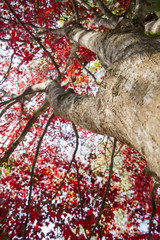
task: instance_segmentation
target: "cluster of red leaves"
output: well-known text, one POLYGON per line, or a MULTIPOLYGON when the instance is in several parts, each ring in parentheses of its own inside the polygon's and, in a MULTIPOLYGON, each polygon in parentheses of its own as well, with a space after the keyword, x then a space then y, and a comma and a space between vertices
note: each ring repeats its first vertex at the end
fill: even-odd
POLYGON ((118 7, 124 9, 122 10, 126 11, 129 5, 130 1, 131 0, 118 0, 117 3, 118 1, 119 5, 118 7))
MULTIPOLYGON (((69 126, 68 122, 54 117, 41 146, 33 179, 33 188, 26 237, 30 239, 48 239, 55 238, 59 235, 65 239, 80 240, 86 239, 84 231, 89 235, 94 226, 106 186, 109 171, 99 168, 93 169, 93 162, 97 157, 97 137, 90 134, 80 129, 81 151, 76 158, 78 164, 81 200, 79 195, 75 164, 73 164, 67 177, 56 197, 52 199, 58 188, 72 158, 75 137, 69 126), (88 140, 92 144, 85 145, 88 140), (47 227, 47 234, 44 234, 45 230, 47 227)), ((124 148, 119 157, 123 163, 119 171, 115 171, 112 177, 111 187, 105 203, 99 230, 95 230, 94 236, 99 240, 99 234, 107 239, 148 239, 147 228, 144 233, 140 228, 141 223, 149 219, 152 210, 149 195, 151 188, 152 181, 144 175, 145 162, 139 154, 129 148, 124 148), (126 192, 123 186, 123 175, 127 175, 127 180, 130 187, 126 192), (121 223, 116 214, 121 209, 124 219, 121 223)), ((27 203, 30 185, 31 168, 33 163, 37 144, 50 110, 49 108, 30 130, 25 140, 18 147, 11 157, 8 165, 4 165, 0 171, 0 239, 23 239, 24 225, 28 209, 27 203)), ((42 52, 39 46, 19 24, 9 11, 3 2, 3 6, 0 18, 0 38, 6 41, 6 50, 12 50, 20 63, 17 67, 13 65, 8 80, 4 85, 5 89, 9 86, 10 91, 18 94, 31 84, 43 81, 49 75, 54 76, 54 67, 47 58, 46 54, 42 52), (36 64, 33 62, 38 58, 36 64), (29 68, 29 73, 25 70, 29 68)), ((72 1, 63 1, 63 5, 57 0, 27 1, 23 0, 9 1, 16 13, 34 35, 38 26, 46 30, 57 27, 57 23, 63 14, 66 18, 73 13, 72 1)), ((2 141, 1 156, 9 148, 14 140, 18 137, 35 110, 43 103, 43 96, 37 95, 30 105, 24 108, 19 103, 13 106, 6 112, 2 122, 0 132, 2 141), (18 124, 21 118, 21 125, 18 124)), ((56 39, 48 30, 43 37, 43 44, 54 56, 59 67, 63 68, 70 53, 71 44, 66 37, 56 39)), ((77 84, 77 79, 81 79, 78 87, 83 95, 91 91, 91 86, 84 87, 83 83, 88 84, 87 76, 82 76, 82 67, 75 58, 63 77, 65 84, 67 79, 71 78, 73 84, 77 84)), ((76 53, 84 65, 95 59, 95 55, 81 46, 76 53)), ((160 233, 160 217, 158 195, 156 195, 157 201, 157 211, 153 227, 154 231, 153 235, 154 239, 159 239, 160 233)), ((93 17, 90 10, 80 17, 93 17)), ((128 1, 119 1, 122 7, 127 7, 128 1)), ((104 148, 98 150, 104 154, 104 148)))
MULTIPOLYGON (((71 15, 73 10, 72 3, 71 1, 64 2, 62 5, 59 1, 29 1, 17 0, 16 3, 10 0, 10 3, 18 17, 19 17, 28 29, 29 31, 33 33, 40 42, 42 38, 37 36, 37 32, 41 33, 45 30, 52 28, 52 29, 57 27, 57 21, 60 21, 64 13, 67 20, 67 16, 71 15), (43 28, 43 30, 40 29, 43 28)), ((2 11, 2 17, 0 17, 1 24, 0 25, 0 36, 2 40, 7 42, 6 49, 9 50, 13 50, 14 54, 21 59, 21 64, 27 64, 31 61, 36 57, 47 57, 46 53, 41 51, 39 44, 30 36, 28 32, 24 31, 23 27, 19 24, 15 17, 9 12, 5 3, 2 3, 3 6, 2 11)), ((55 52, 56 54, 55 56, 57 64, 60 67, 64 65, 70 53, 70 45, 68 41, 65 37, 59 39, 48 31, 43 35, 42 35, 44 47, 49 50, 51 54, 55 52)), ((84 59, 85 57, 85 61, 90 61, 96 56, 88 50, 80 48, 79 53, 84 59)))

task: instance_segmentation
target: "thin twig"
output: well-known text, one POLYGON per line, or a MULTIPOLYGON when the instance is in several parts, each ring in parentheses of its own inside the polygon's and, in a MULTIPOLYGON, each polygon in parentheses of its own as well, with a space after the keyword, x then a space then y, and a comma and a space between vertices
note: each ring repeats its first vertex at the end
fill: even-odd
POLYGON ((33 94, 33 90, 32 92, 24 93, 18 96, 8 100, 4 101, 1 103, 0 102, 0 107, 1 107, 7 104, 7 105, 11 103, 12 105, 19 101, 21 99, 25 96, 28 95, 33 94))
POLYGON ((29 130, 35 122, 40 115, 45 111, 46 111, 46 110, 49 105, 49 103, 45 100, 42 106, 36 111, 34 113, 30 119, 29 120, 22 132, 20 136, 13 142, 10 148, 6 151, 4 155, 0 160, 0 166, 3 162, 7 162, 9 157, 13 152, 20 142, 24 139, 26 134, 27 134, 29 130))
POLYGON ((118 16, 114 15, 107 7, 101 0, 95 0, 96 3, 102 12, 103 14, 107 16, 107 18, 111 18, 118 19, 118 16))
POLYGON ((102 12, 108 19, 109 20, 105 23, 106 27, 108 27, 114 29, 117 25, 117 24, 119 21, 119 17, 111 12, 104 3, 100 0, 95 0, 95 1, 99 8, 102 12))
POLYGON ((69 57, 68 57, 66 62, 65 65, 64 69, 62 73, 63 74, 66 70, 72 58, 76 56, 76 52, 79 46, 79 44, 75 42, 72 46, 71 48, 69 57))
POLYGON ((0 38, 0 41, 5 42, 9 42, 13 39, 4 39, 0 38))
POLYGON ((8 76, 12 65, 14 54, 14 52, 11 56, 10 64, 7 71, 4 75, 1 81, 1 84, 6 80, 8 76))
POLYGON ((79 16, 77 4, 75 0, 72 0, 73 8, 76 14, 76 22, 80 23, 79 22, 79 16))
POLYGON ((56 192, 53 196, 50 203, 50 210, 51 212, 52 202, 58 193, 62 186, 67 176, 67 175, 71 168, 72 164, 75 160, 75 158, 78 148, 78 139, 76 134, 76 146, 73 154, 72 159, 64 176, 60 184, 59 185, 59 186, 56 192))
POLYGON ((114 140, 112 152, 110 165, 109 170, 109 174, 107 183, 105 192, 103 196, 102 202, 99 212, 94 228, 93 228, 91 233, 90 234, 89 239, 91 239, 92 235, 93 235, 96 228, 97 226, 98 228, 99 222, 102 214, 102 210, 103 211, 106 199, 107 196, 110 188, 111 174, 112 176, 113 168, 114 156, 116 147, 116 143, 117 141, 115 137, 114 140))
POLYGON ((0 89, 0 91, 3 95, 0 97, 0 101, 3 97, 11 97, 12 98, 17 97, 17 95, 13 93, 8 92, 3 89, 0 89))
POLYGON ((100 239, 101 240, 102 238, 101 232, 100 229, 100 225, 98 223, 98 226, 97 226, 100 239))
MULTIPOLYGON (((112 17, 107 19, 103 18, 102 19, 102 14, 99 14, 96 10, 96 8, 92 7, 87 3, 83 0, 77 0, 79 4, 88 10, 92 11, 94 15, 94 20, 92 17, 92 23, 101 25, 105 27, 105 28, 109 28, 114 29, 117 24, 118 20, 118 16, 117 16, 113 14, 112 13, 108 8, 109 13, 110 11, 110 16, 112 16, 112 17)), ((107 8, 106 5, 105 8, 107 8)), ((104 15, 106 15, 105 12, 104 15)))
POLYGON ((121 143, 118 149, 115 154, 116 157, 117 155, 123 147, 125 145, 121 143))
MULTIPOLYGON (((22 132, 22 125, 21 127, 22 118, 22 114, 24 110, 24 103, 22 102, 20 103, 21 107, 21 111, 19 117, 19 122, 18 120, 19 124, 19 129, 18 129, 17 133, 18 135, 18 133, 21 129, 22 132)), ((16 134, 16 136, 17 139, 17 135, 16 134)))
POLYGON ((88 3, 83 0, 77 0, 79 4, 85 8, 85 9, 93 11, 94 15, 99 16, 99 15, 95 8, 91 7, 88 3))
MULTIPOLYGON (((76 159, 74 159, 75 165, 76 166, 77 180, 78 189, 79 199, 80 204, 81 216, 83 216, 82 200, 82 198, 80 188, 79 173, 78 167, 76 159)), ((79 137, 77 129, 74 123, 72 121, 72 126, 74 130, 76 137, 76 145, 78 145, 78 141, 79 137)), ((84 230, 87 240, 88 238, 88 236, 85 227, 84 230)))
POLYGON ((154 193, 156 188, 158 185, 156 181, 155 181, 152 187, 150 194, 152 205, 152 212, 149 223, 149 227, 148 240, 151 240, 152 234, 151 235, 152 227, 152 223, 154 216, 156 212, 156 205, 154 197, 154 193))
POLYGON ((14 16, 20 24, 29 34, 40 46, 48 56, 51 60, 51 61, 53 64, 56 70, 58 75, 58 79, 60 80, 61 76, 61 74, 59 70, 58 66, 51 54, 49 52, 43 45, 38 38, 34 36, 34 35, 25 25, 17 15, 14 11, 11 6, 8 2, 7 0, 3 0, 6 4, 9 10, 14 16))
MULTIPOLYGON (((35 94, 37 92, 45 92, 47 87, 53 80, 54 79, 50 78, 46 81, 44 81, 40 83, 30 86, 24 90, 21 94, 17 96, 18 95, 12 95, 13 97, 11 99, 4 101, 1 103, 0 102, 0 107, 1 107, 15 100, 18 101, 23 98, 25 99, 23 100, 29 100, 27 98, 26 96, 26 99, 25 98, 26 95, 32 95, 33 93, 35 94)), ((1 90, 0 91, 4 92, 4 95, 2 96, 3 98, 6 94, 5 93, 5 91, 1 90)))
POLYGON ((76 54, 76 58, 82 67, 86 70, 88 74, 90 74, 92 78, 93 78, 95 83, 98 85, 99 85, 97 82, 97 80, 94 75, 95 74, 90 73, 92 72, 90 71, 86 68, 82 62, 78 57, 76 54))
POLYGON ((13 105, 18 102, 15 100, 13 101, 12 101, 5 106, 5 109, 4 107, 0 113, 0 119, 3 115, 7 110, 8 109, 13 105))
POLYGON ((37 160, 37 159, 39 152, 40 146, 44 136, 51 121, 54 116, 54 114, 52 113, 48 120, 46 125, 40 138, 37 146, 35 157, 33 162, 32 167, 30 182, 30 188, 28 202, 27 214, 26 219, 24 226, 24 229, 23 240, 27 239, 26 238, 26 233, 27 227, 29 216, 31 201, 32 189, 33 185, 33 181, 34 171, 37 160))

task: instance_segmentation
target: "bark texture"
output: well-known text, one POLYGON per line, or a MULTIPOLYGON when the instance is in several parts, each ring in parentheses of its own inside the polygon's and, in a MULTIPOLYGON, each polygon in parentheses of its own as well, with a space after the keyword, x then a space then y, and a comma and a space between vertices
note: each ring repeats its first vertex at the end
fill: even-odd
POLYGON ((107 71, 106 75, 96 97, 88 96, 81 96, 74 93, 66 93, 56 82, 52 82, 47 88, 49 102, 53 108, 54 114, 64 118, 70 120, 79 126, 90 131, 100 134, 112 136, 120 140, 120 141, 133 147, 143 154, 147 161, 149 169, 154 172, 160 177, 160 124, 160 103, 159 99, 160 91, 160 48, 158 42, 150 39, 142 34, 126 29, 118 32, 104 33, 89 31, 80 28, 76 28, 68 33, 68 37, 74 41, 96 53, 98 57, 107 71))

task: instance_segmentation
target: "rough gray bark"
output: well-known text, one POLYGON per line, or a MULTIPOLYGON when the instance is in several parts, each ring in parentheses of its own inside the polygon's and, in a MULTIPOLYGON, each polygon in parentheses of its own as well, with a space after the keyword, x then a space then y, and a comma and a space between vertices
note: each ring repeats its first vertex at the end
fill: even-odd
POLYGON ((160 103, 159 99, 160 91, 160 46, 156 40, 152 40, 141 34, 130 29, 115 31, 109 33, 105 33, 89 31, 80 28, 76 28, 68 32, 68 37, 74 41, 96 53, 101 62, 106 69, 107 73, 96 97, 88 96, 81 96, 72 92, 67 94, 55 81, 49 84, 47 88, 49 102, 53 108, 54 114, 64 118, 70 120, 79 126, 90 131, 100 134, 112 136, 120 140, 120 141, 133 147, 143 154, 147 161, 150 170, 154 172, 160 177, 160 124, 160 103))
POLYGON ((146 0, 136 0, 136 4, 135 13, 133 19, 134 23, 140 25, 143 29, 144 27, 145 18, 146 12, 146 0))

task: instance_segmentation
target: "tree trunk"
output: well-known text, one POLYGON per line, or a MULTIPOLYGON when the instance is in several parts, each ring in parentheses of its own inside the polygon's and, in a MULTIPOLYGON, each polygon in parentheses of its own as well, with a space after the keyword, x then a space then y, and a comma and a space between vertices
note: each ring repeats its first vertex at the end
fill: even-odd
POLYGON ((96 97, 90 96, 83 96, 73 93, 68 94, 55 82, 49 85, 47 89, 48 93, 48 98, 55 114, 56 115, 72 121, 79 126, 92 132, 104 135, 112 136, 124 143, 138 150, 147 160, 149 169, 155 173, 160 177, 160 104, 159 100, 160 92, 160 48, 159 43, 155 40, 150 39, 142 34, 127 29, 123 30, 113 31, 105 33, 89 31, 80 28, 76 28, 68 32, 67 36, 74 41, 96 53, 102 64, 105 68, 107 72, 102 84, 100 87, 96 97))

